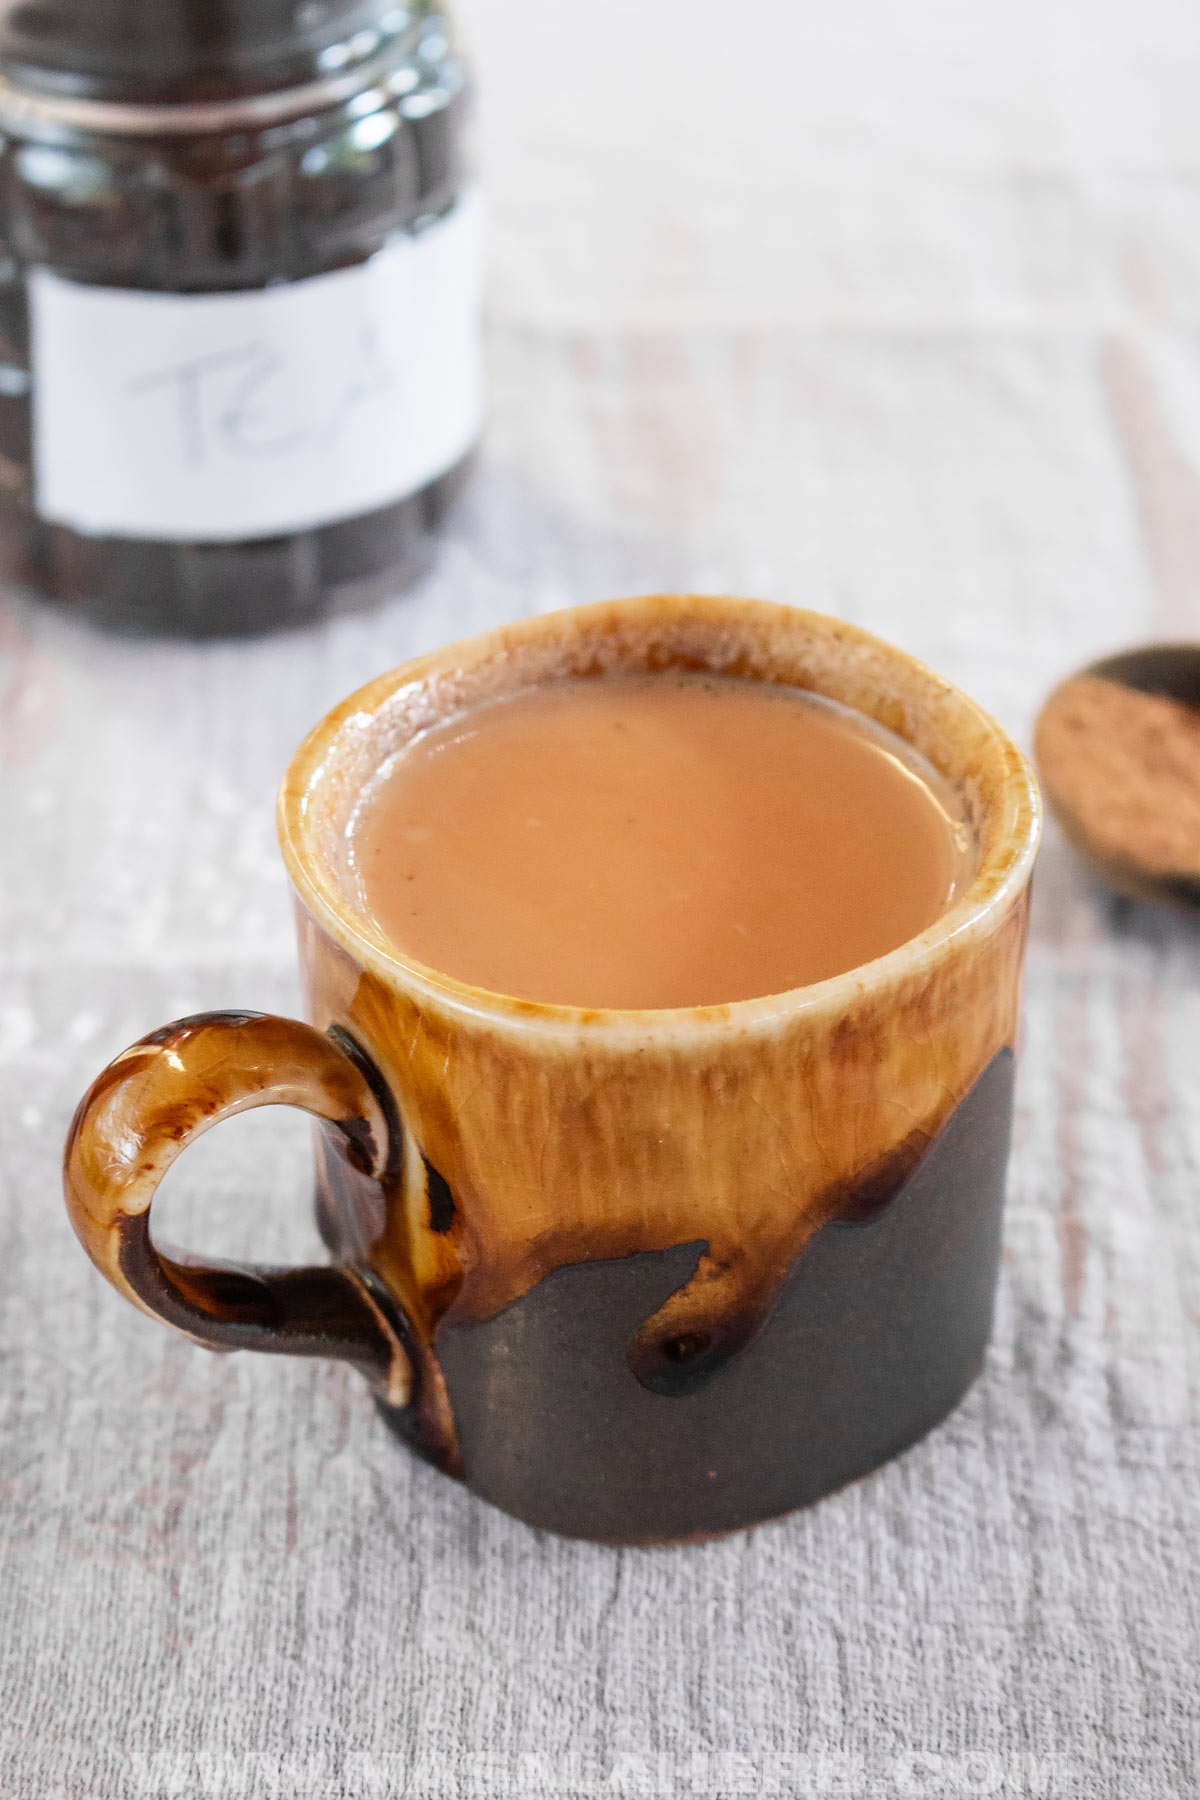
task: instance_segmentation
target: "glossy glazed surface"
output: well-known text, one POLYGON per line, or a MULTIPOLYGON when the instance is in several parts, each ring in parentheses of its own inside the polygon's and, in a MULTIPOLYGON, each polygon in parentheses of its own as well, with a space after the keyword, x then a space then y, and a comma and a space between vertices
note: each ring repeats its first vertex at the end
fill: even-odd
POLYGON ((280 841, 297 892, 301 963, 312 1024, 220 1014, 179 1022, 135 1046, 101 1075, 75 1117, 65 1174, 72 1219, 93 1260, 134 1303, 211 1344, 340 1356, 366 1372, 391 1422, 422 1455, 532 1523, 613 1542, 674 1541, 745 1525, 861 1475, 942 1418, 975 1374, 989 1330, 1008 1130, 1009 1074, 1039 805, 1029 771, 1013 745, 973 703, 912 659, 839 622, 782 608, 715 598, 659 596, 532 619, 409 665, 354 695, 305 740, 280 794, 280 841), (758 1000, 657 1012, 573 1009, 492 995, 400 958, 347 899, 346 827, 367 777, 421 723, 536 678, 699 668, 792 684, 856 706, 906 738, 955 790, 978 847, 977 871, 966 891, 925 933, 872 963, 816 985, 758 1000), (197 1131, 236 1110, 273 1101, 302 1105, 333 1126, 318 1136, 318 1220, 338 1262, 332 1270, 226 1269, 165 1256, 151 1242, 147 1211, 160 1174, 197 1131))
POLYGON ((652 1371, 629 1356, 643 1321, 690 1278, 704 1249, 702 1243, 556 1270, 492 1320, 440 1334, 438 1349, 467 1478, 487 1499, 541 1527, 613 1542, 656 1542, 721 1533, 785 1513, 868 1472, 922 1436, 954 1405, 978 1372, 991 1329, 1011 1113, 1012 1056, 1003 1050, 984 1071, 904 1185, 867 1219, 829 1221, 794 1260, 763 1325, 735 1358, 660 1359, 652 1371))
POLYGON ((827 1220, 870 1214, 897 1193, 995 1054, 1013 1043, 1039 805, 1027 764, 995 724, 933 672, 844 624, 789 609, 713 598, 660 596, 533 619, 415 663, 350 698, 300 749, 280 798, 284 856, 298 889, 301 960, 313 1022, 343 1026, 369 1052, 397 1100, 404 1164, 379 1192, 326 1155, 319 1185, 326 1230, 341 1253, 366 1257, 411 1317, 422 1360, 421 1440, 450 1468, 462 1460, 437 1350, 447 1334, 497 1318, 554 1270, 700 1246, 688 1276, 640 1323, 629 1347, 632 1380, 652 1383, 692 1359, 711 1375, 755 1338, 800 1254, 827 1220), (862 709, 922 752, 957 793, 979 848, 977 874, 958 902, 924 935, 863 969, 771 999, 649 1014, 540 1005, 483 993, 403 958, 355 909, 343 835, 364 779, 410 734, 478 699, 551 676, 683 668, 790 682, 862 709))

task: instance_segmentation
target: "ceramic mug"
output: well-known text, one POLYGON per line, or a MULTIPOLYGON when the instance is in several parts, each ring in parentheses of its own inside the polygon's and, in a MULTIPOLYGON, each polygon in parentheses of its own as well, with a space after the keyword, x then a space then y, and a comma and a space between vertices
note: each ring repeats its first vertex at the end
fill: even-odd
POLYGON ((868 1472, 922 1436, 954 1407, 978 1371, 990 1333, 1011 1112, 1012 1052, 1039 806, 1030 769, 1012 742, 976 704, 914 659, 841 621, 774 605, 710 597, 656 595, 536 617, 426 656, 369 684, 318 724, 292 761, 279 796, 279 839, 294 891, 309 1024, 246 1013, 210 1013, 165 1026, 114 1060, 81 1103, 68 1139, 64 1181, 73 1223, 90 1256, 124 1297, 206 1345, 342 1358, 364 1372, 387 1420, 421 1455, 534 1527, 614 1543, 678 1541, 731 1531, 799 1507, 868 1472), (346 861, 346 826, 366 781, 418 731, 480 702, 549 679, 683 668, 789 685, 844 702, 901 735, 950 783, 975 844, 974 875, 946 913, 918 937, 864 967, 791 992, 729 1004, 654 1011, 591 1010, 531 1002, 476 989, 400 954, 364 912, 346 861), (196 1134, 234 1112, 276 1102, 316 1115, 317 1215, 333 1264, 288 1270, 196 1263, 154 1245, 149 1205, 164 1170, 196 1134))

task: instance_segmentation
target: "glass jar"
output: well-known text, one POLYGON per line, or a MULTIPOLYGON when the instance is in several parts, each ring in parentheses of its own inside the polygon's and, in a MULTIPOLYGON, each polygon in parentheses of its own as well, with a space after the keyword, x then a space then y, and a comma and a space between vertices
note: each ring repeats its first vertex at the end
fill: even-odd
POLYGON ((460 147, 465 82, 440 5, 306 0, 53 0, 9 9, 0 36, 0 574, 116 628, 196 635, 246 633, 303 623, 395 590, 425 566, 431 538, 462 478, 482 415, 477 206, 463 184, 460 147))

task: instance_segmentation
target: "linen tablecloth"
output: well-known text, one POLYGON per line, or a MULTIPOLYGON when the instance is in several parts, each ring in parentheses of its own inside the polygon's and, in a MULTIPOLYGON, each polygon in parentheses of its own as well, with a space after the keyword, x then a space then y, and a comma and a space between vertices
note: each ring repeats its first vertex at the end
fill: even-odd
MULTIPOLYGON (((644 1794, 1189 1796, 1197 1792, 1200 1583, 1200 930, 1097 893, 1051 832, 1037 882, 998 1321, 983 1378, 944 1426, 879 1474, 789 1520, 691 1550, 613 1551, 535 1534, 409 1458, 378 1424, 359 1379, 341 1367, 206 1354, 122 1305, 73 1243, 59 1197, 58 1151, 74 1102, 107 1057, 168 1018, 210 1006, 298 1009, 289 902, 273 839, 273 791, 295 743, 329 706, 373 673, 443 641, 543 607, 662 587, 741 592, 833 611, 905 645, 967 687, 1024 740, 1043 692, 1074 664, 1111 646, 1200 630, 1200 26, 1184 0, 1010 0, 1005 6, 881 0, 604 0, 460 0, 480 90, 479 145, 491 216, 489 430, 482 470, 429 578, 372 615, 252 644, 167 645, 102 638, 14 594, 0 613, 3 905, 0 1008, 0 1794, 15 1800, 644 1794)), ((283 1261, 314 1255, 306 1121, 276 1111, 237 1119, 189 1152, 163 1190, 159 1230, 197 1250, 283 1261)))

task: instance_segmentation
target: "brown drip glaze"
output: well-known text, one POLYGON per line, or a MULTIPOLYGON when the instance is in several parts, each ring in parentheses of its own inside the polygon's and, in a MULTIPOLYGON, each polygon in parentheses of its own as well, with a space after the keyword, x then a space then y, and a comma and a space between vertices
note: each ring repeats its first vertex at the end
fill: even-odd
POLYGON ((406 1323, 398 1319, 371 1274, 348 1267, 279 1270, 183 1260, 154 1246, 149 1231, 149 1205, 163 1175, 187 1143, 226 1117, 263 1104, 294 1104, 316 1115, 337 1139, 339 1160, 366 1179, 386 1168, 387 1134, 381 1110, 360 1071, 335 1042, 298 1022, 241 1011, 189 1017, 156 1031, 127 1050, 104 1070, 77 1109, 65 1151, 64 1184, 71 1221, 94 1263, 132 1303, 215 1349, 245 1348, 347 1359, 398 1400, 412 1385, 406 1323))
MULTIPOLYGON (((829 1220, 867 1220, 888 1207, 995 1055, 1014 1043, 1028 892, 1018 891, 984 931, 964 932, 883 979, 884 962, 840 980, 836 1003, 805 1003, 694 1008, 680 1014, 614 1014, 495 999, 402 964, 393 974, 319 925, 308 904, 296 908, 309 1015, 319 1024, 340 1020, 367 1049, 398 1099, 406 1142, 402 1168, 388 1179, 369 1247, 370 1262, 404 1302, 431 1356, 454 1333, 500 1318, 555 1270, 693 1247, 686 1275, 637 1326, 626 1349, 630 1371, 654 1393, 694 1394, 757 1335, 803 1250, 829 1220)), ((1013 819, 1004 784, 1031 792, 1021 759, 984 717, 946 719, 962 697, 913 664, 913 679, 898 678, 895 656, 834 621, 809 621, 785 644, 776 608, 655 599, 603 608, 515 627, 484 640, 478 659, 435 657, 346 704, 356 733, 324 732, 324 755, 337 743, 329 825, 309 813, 306 828, 314 840, 346 815, 359 758, 376 762, 410 731, 532 679, 605 676, 617 669, 704 669, 799 683, 870 712, 926 755, 961 795, 981 850, 975 893, 1001 878, 988 862, 1013 819)))
POLYGON ((978 1373, 991 1327, 1011 1111, 1012 1055, 1001 1050, 964 1098, 890 1203, 863 1223, 828 1222, 790 1267, 768 1316, 743 1338, 739 1354, 716 1363, 676 1364, 678 1380, 638 1384, 630 1380, 625 1346, 637 1322, 694 1264, 697 1245, 556 1270, 493 1320, 443 1333, 438 1349, 455 1413, 466 1479, 485 1498, 537 1526, 614 1543, 677 1542, 745 1526, 800 1506, 864 1474, 921 1437, 954 1405, 978 1373))
POLYGON ((704 1366, 713 1368, 752 1338, 805 1244, 830 1219, 866 1219, 887 1206, 996 1051, 1013 1044, 1028 902, 1022 899, 989 943, 944 965, 900 995, 878 996, 865 985, 853 1009, 820 1030, 800 1023, 791 1038, 719 1040, 700 1055, 656 1048, 651 1032, 639 1052, 613 1055, 581 1035, 557 1056, 536 1038, 504 1037, 466 1019, 450 1031, 363 973, 302 913, 299 922, 313 1018, 320 1022, 340 1009, 402 1099, 405 1135, 414 1149, 384 1185, 384 1228, 370 1245, 371 1262, 412 1313, 418 1336, 432 1350, 440 1333, 496 1317, 555 1268, 696 1244, 701 1250, 690 1277, 642 1324, 630 1349, 631 1365, 645 1382, 662 1373, 662 1346, 687 1337, 707 1340, 704 1366), (450 1189, 455 1214, 448 1232, 431 1227, 430 1165, 450 1189), (747 1128, 757 1141, 747 1155, 747 1128))
POLYGON ((342 1356, 364 1370, 392 1423, 420 1453, 533 1525, 608 1542, 685 1541, 778 1515, 876 1467, 944 1417, 977 1372, 988 1337, 997 1265, 1019 984, 1039 809, 1031 774, 1014 746, 979 708, 919 664, 837 620, 727 598, 658 596, 529 620, 414 663, 351 697, 302 746, 280 796, 281 844, 293 883, 309 1025, 239 1013, 178 1022, 117 1058, 81 1106, 67 1147, 66 1184, 71 1217, 93 1260, 130 1301, 212 1345, 342 1356), (365 780, 412 730, 483 697, 565 673, 583 677, 622 668, 703 668, 809 688, 871 714, 927 758, 957 794, 977 845, 977 869, 965 892, 927 932, 874 963, 794 993, 718 1006, 632 1013, 549 1006, 483 992, 398 957, 351 901, 343 858, 346 824, 365 780), (336 1267, 287 1272, 183 1263, 154 1249, 146 1216, 159 1177, 192 1136, 233 1112, 280 1100, 317 1116, 317 1209, 336 1267))

